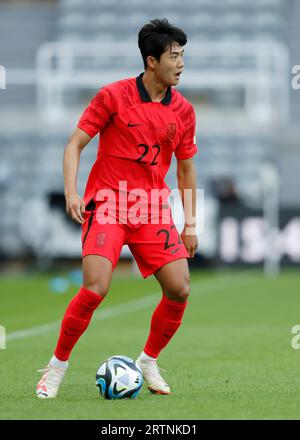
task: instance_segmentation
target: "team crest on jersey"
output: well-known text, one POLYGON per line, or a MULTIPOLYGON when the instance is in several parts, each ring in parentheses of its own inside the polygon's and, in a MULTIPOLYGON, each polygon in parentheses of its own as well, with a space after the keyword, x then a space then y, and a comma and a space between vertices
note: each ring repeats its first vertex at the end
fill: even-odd
POLYGON ((168 142, 172 142, 174 139, 176 131, 176 124, 174 123, 168 123, 167 126, 167 130, 166 141, 168 142))
POLYGON ((104 232, 100 232, 97 234, 96 241, 96 247, 103 247, 105 243, 106 234, 104 232))

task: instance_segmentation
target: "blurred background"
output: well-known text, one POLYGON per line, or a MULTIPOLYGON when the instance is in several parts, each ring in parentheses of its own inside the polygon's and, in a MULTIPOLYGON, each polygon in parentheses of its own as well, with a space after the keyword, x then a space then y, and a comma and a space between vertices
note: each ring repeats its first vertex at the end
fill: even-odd
MULTIPOLYGON (((299 362, 300 254, 300 45, 299 40, 300 0, 54 0, 34 1, 0 0, 0 69, 0 340, 1 372, 0 394, 1 418, 101 418, 105 419, 208 418, 299 418, 300 393, 299 362), (155 278, 142 280, 126 246, 114 275, 110 294, 94 317, 89 330, 75 347, 71 368, 59 399, 47 409, 33 398, 34 388, 39 377, 35 371, 45 365, 55 345, 61 318, 67 305, 82 283, 81 262, 81 227, 66 216, 62 167, 64 148, 85 107, 101 87, 116 80, 136 76, 144 70, 137 44, 138 31, 148 20, 164 17, 187 33, 188 43, 185 48, 185 69, 178 88, 195 107, 197 119, 197 143, 200 151, 195 157, 199 190, 204 188, 204 203, 200 191, 197 216, 199 220, 199 248, 191 266, 192 293, 182 328, 160 358, 161 365, 167 369, 166 379, 175 391, 172 401, 151 397, 145 387, 135 403, 115 406, 103 401, 99 407, 99 396, 95 391, 94 378, 99 362, 116 353, 136 358, 146 339, 152 312, 162 294, 155 278), (22 370, 22 380, 16 380, 22 370)), ((96 157, 98 142, 96 138, 83 150, 78 178, 78 191, 82 196, 90 168, 96 157)), ((173 162, 167 180, 171 189, 176 187, 176 166, 173 162)), ((177 209, 174 221, 180 225, 180 213, 177 209)))
MULTIPOLYGON (((0 89, 0 231, 0 257, 2 270, 51 269, 55 267, 80 267, 80 227, 66 217, 63 190, 62 159, 64 147, 84 108, 101 87, 116 80, 137 75, 144 70, 137 44, 137 35, 140 28, 151 19, 165 17, 188 34, 188 43, 185 49, 185 71, 178 88, 194 105, 197 116, 197 143, 200 151, 195 158, 198 176, 198 187, 204 189, 205 204, 199 203, 198 216, 204 216, 204 229, 199 231, 199 249, 191 267, 260 266, 269 274, 278 274, 279 266, 300 265, 300 147, 299 143, 300 91, 292 87, 292 67, 300 63, 299 38, 300 2, 296 0, 182 0, 130 0, 126 1, 108 0, 0 0, 0 63, 6 71, 6 89, 0 89)), ((82 195, 90 168, 96 156, 98 137, 83 151, 78 179, 78 191, 82 195)), ((170 188, 176 188, 176 170, 174 162, 167 179, 170 188)), ((119 267, 131 263, 130 251, 124 247, 119 267)))

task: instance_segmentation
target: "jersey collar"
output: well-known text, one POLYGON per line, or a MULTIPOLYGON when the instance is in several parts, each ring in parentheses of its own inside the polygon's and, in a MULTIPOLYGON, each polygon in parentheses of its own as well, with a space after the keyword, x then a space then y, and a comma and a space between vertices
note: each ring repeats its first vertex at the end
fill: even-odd
MULTIPOLYGON (((142 79, 142 75, 143 77, 144 73, 142 73, 137 77, 136 78, 136 83, 141 99, 145 102, 152 102, 152 101, 144 85, 142 79)), ((167 86, 167 91, 164 98, 160 101, 162 104, 166 105, 170 104, 171 100, 172 93, 171 92, 171 86, 167 86)))

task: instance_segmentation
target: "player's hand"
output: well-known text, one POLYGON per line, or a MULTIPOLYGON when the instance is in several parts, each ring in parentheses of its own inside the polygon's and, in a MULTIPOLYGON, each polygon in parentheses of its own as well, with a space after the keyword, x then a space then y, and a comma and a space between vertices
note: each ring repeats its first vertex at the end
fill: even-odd
POLYGON ((189 258, 193 258, 198 247, 198 239, 196 233, 196 231, 194 227, 185 227, 182 232, 180 236, 189 254, 189 258))
POLYGON ((76 193, 66 196, 66 211, 69 216, 75 221, 80 224, 83 224, 84 222, 83 214, 85 210, 85 203, 83 199, 79 196, 80 195, 76 193))

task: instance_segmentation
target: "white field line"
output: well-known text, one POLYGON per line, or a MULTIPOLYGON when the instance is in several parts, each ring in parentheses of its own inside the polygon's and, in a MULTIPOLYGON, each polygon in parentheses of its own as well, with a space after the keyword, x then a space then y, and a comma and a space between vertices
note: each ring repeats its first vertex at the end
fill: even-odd
MULTIPOLYGON (((101 309, 95 312, 93 316, 93 321, 101 321, 122 315, 138 311, 157 304, 161 294, 161 290, 144 297, 109 307, 106 309, 101 309)), ((201 291, 194 295, 201 295, 211 293, 217 290, 220 292, 237 284, 243 284, 252 281, 251 276, 242 276, 237 275, 235 276, 229 275, 231 276, 220 276, 211 280, 199 281, 191 283, 191 288, 192 292, 189 301, 193 301, 193 291, 195 287, 201 287, 201 291)), ((42 325, 20 330, 7 334, 6 339, 7 342, 24 339, 58 330, 62 321, 61 321, 56 321, 42 325)))

